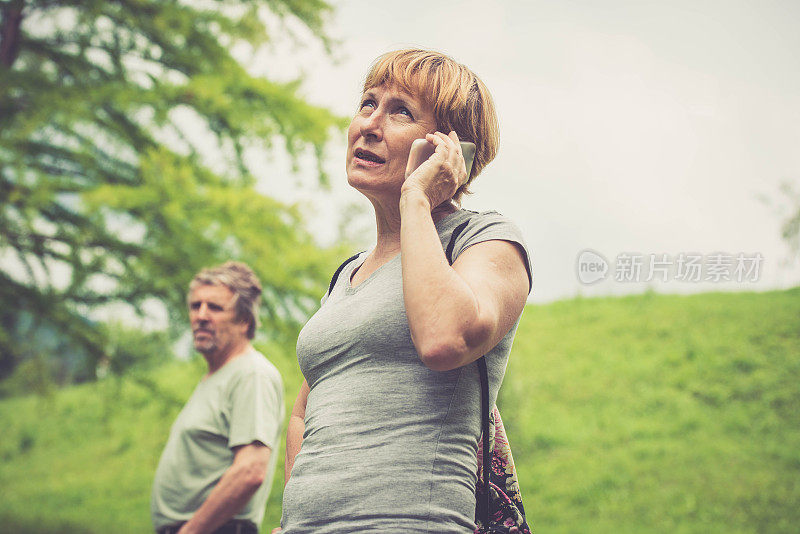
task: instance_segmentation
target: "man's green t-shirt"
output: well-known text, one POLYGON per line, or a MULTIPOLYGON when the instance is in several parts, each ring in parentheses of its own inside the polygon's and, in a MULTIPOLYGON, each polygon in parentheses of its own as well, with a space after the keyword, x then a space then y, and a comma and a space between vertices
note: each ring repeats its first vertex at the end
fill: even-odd
POLYGON ((269 447, 271 451, 266 480, 247 504, 234 518, 249 520, 260 526, 274 474, 284 410, 282 381, 279 371, 261 353, 251 350, 230 361, 199 383, 174 423, 156 471, 151 500, 151 515, 155 529, 189 520, 206 499, 224 473, 233 463, 234 447, 259 442, 269 447))

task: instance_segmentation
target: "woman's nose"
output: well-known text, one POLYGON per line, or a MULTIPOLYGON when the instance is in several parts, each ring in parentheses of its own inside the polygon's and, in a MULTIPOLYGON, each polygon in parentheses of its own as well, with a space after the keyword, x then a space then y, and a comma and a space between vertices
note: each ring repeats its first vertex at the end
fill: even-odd
POLYGON ((382 137, 383 114, 376 110, 368 116, 363 118, 360 127, 360 132, 363 137, 368 138, 372 138, 379 141, 382 137))

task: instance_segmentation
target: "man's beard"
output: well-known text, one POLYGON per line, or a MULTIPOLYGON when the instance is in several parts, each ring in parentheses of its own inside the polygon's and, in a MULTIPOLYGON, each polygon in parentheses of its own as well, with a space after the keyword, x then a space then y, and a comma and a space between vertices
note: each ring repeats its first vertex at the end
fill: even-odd
POLYGON ((204 332, 204 336, 198 340, 196 336, 196 332, 193 333, 193 343, 195 350, 206 356, 211 355, 217 352, 219 348, 217 339, 215 334, 204 328, 197 329, 204 332))
POLYGON ((216 353, 218 349, 216 341, 212 339, 209 340, 197 341, 194 342, 194 347, 196 351, 204 355, 210 355, 216 353))

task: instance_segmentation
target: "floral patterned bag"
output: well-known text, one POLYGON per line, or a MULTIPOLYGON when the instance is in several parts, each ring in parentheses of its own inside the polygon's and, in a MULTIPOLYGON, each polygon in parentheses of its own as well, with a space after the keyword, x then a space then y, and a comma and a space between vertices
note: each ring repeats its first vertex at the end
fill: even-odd
POLYGON ((478 451, 478 479, 476 489, 476 525, 475 534, 531 534, 532 530, 527 523, 513 459, 500 414, 496 404, 489 412, 488 403, 488 382, 485 357, 478 359, 478 365, 481 377, 482 415, 482 445, 478 451), (483 462, 487 450, 490 462, 483 462), (484 483, 488 479, 488 493, 484 483))

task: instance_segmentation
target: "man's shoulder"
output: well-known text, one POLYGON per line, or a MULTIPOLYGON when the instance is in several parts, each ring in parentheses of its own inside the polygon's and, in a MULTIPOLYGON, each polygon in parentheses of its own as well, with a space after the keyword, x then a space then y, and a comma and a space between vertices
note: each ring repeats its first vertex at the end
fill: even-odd
POLYGON ((254 349, 238 357, 235 362, 226 383, 224 394, 231 409, 238 405, 251 406, 253 402, 269 406, 275 411, 274 415, 279 421, 282 417, 284 402, 284 388, 281 374, 272 362, 260 352, 254 349))
POLYGON ((234 378, 238 378, 255 375, 264 377, 277 382, 278 384, 282 384, 281 374, 277 368, 266 356, 256 349, 251 349, 236 359, 234 368, 232 369, 234 378))

